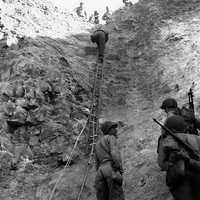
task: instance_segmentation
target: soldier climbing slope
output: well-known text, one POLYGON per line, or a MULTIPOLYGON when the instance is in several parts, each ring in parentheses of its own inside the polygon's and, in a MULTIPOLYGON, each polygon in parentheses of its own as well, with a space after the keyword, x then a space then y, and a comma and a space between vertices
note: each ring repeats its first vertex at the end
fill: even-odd
POLYGON ((91 40, 92 42, 97 44, 98 48, 98 58, 99 62, 101 62, 102 64, 104 56, 105 44, 108 40, 108 33, 103 30, 100 29, 95 31, 94 32, 91 36, 91 40))
POLYGON ((111 20, 111 14, 109 10, 108 5, 106 8, 106 11, 102 17, 102 21, 103 20, 108 24, 111 20))
POLYGON ((87 18, 87 14, 83 7, 83 6, 84 5, 82 1, 79 6, 76 8, 75 9, 76 12, 79 17, 87 18))
POLYGON ((125 6, 125 7, 129 7, 133 5, 133 3, 132 2, 127 0, 123 0, 123 2, 125 6))
POLYGON ((94 14, 91 14, 89 17, 88 22, 93 23, 94 23, 94 14))
POLYGON ((186 132, 188 133, 197 135, 198 133, 197 129, 200 130, 200 120, 196 119, 194 114, 190 109, 185 106, 184 105, 181 109, 179 108, 176 100, 172 98, 168 98, 163 101, 161 106, 160 108, 166 112, 168 118, 169 117, 174 115, 178 115, 182 117, 186 123, 187 124, 187 128, 186 132))
POLYGON ((94 24, 99 24, 99 14, 95 9, 94 14, 94 24))
POLYGON ((157 150, 158 156, 158 163, 162 171, 166 171, 166 183, 169 188, 171 193, 175 200, 200 200, 200 192, 199 188, 200 180, 200 137, 196 135, 188 134, 184 134, 186 133, 187 125, 182 117, 178 115, 174 115, 167 118, 165 122, 165 127, 171 130, 176 137, 178 137, 178 140, 167 132, 166 130, 162 129, 162 133, 158 141, 158 146, 157 150), (190 150, 185 146, 189 145, 193 151, 190 150), (182 144, 185 143, 186 145, 182 144))
POLYGON ((119 148, 117 144, 117 123, 114 123, 110 121, 107 121, 102 124, 101 129, 104 135, 100 138, 95 147, 95 152, 96 168, 97 172, 95 180, 95 184, 96 194, 97 200, 124 200, 124 195, 122 185, 123 180, 122 173, 123 175, 122 163, 120 155, 119 148))

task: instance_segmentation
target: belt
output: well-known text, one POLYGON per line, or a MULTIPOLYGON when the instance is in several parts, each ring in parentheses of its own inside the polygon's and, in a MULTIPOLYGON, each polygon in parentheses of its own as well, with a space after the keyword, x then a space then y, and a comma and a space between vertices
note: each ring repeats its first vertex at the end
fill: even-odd
POLYGON ((105 34, 107 33, 105 31, 101 29, 97 29, 97 30, 93 32, 95 33, 99 31, 103 32, 105 34))

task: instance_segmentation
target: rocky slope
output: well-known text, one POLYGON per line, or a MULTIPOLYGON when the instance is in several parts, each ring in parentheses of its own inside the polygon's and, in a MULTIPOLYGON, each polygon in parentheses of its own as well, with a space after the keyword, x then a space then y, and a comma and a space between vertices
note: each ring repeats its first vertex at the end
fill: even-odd
POLYGON ((121 140, 124 164, 126 170, 124 187, 126 192, 127 199, 153 199, 164 200, 172 198, 164 184, 165 180, 164 173, 159 170, 156 161, 156 157, 157 139, 160 133, 160 129, 152 122, 152 117, 156 117, 162 121, 165 116, 159 109, 161 103, 164 98, 172 96, 177 99, 180 105, 188 102, 187 93, 193 81, 197 84, 194 90, 195 98, 196 114, 199 115, 199 94, 200 90, 199 83, 199 52, 198 54, 199 44, 198 40, 199 36, 199 1, 171 1, 152 0, 148 1, 141 1, 133 7, 128 10, 121 10, 115 13, 118 28, 118 32, 112 35, 108 49, 106 64, 105 76, 105 101, 108 106, 105 108, 104 117, 109 119, 113 119, 123 121, 130 125, 121 133, 121 140))
MULTIPOLYGON (((5 40, 1 40, 1 74, 0 79, 1 97, 0 101, 1 107, 1 149, 0 154, 1 162, 0 171, 1 169, 0 195, 1 199, 14 199, 47 200, 68 156, 76 137, 86 122, 90 100, 92 72, 96 54, 94 46, 89 41, 89 30, 92 26, 63 11, 57 10, 54 6, 44 1, 26 1, 1 1, 1 18, 5 27, 3 31, 13 36, 13 30, 20 36, 18 44, 8 47, 5 40)), ((120 142, 125 172, 124 188, 127 200, 142 199, 167 200, 172 199, 165 185, 164 173, 159 170, 156 161, 156 147, 160 129, 152 121, 152 117, 156 117, 161 120, 166 116, 158 109, 164 97, 173 96, 182 104, 187 102, 187 91, 194 80, 196 84, 195 91, 195 105, 198 116, 199 108, 199 96, 200 90, 198 77, 200 72, 198 69, 199 57, 200 4, 198 0, 175 0, 171 1, 157 0, 142 0, 130 8, 126 8, 116 11, 113 16, 115 24, 112 22, 104 27, 110 32, 110 39, 107 45, 104 69, 104 80, 102 101, 103 109, 101 120, 109 119, 123 122, 126 126, 120 129, 120 142)), ((84 156, 84 137, 83 137, 74 155, 73 164, 70 168, 66 169, 55 193, 54 199, 76 199, 87 162, 84 156)), ((94 169, 92 169, 81 199, 95 199, 93 186, 94 169)))
POLYGON ((45 0, 32 0, 34 1, 26 0, 12 0, 8 1, 6 0, 2 0, 0 3, 1 22, 5 25, 5 29, 8 31, 17 32, 17 34, 35 37, 39 35, 42 36, 49 36, 52 38, 60 38, 64 37, 68 34, 69 35, 75 33, 87 32, 86 29, 91 27, 91 25, 83 22, 73 13, 69 13, 67 10, 56 7, 52 3, 45 0))
MULTIPOLYGON (((50 4, 45 1, 1 1, 1 23, 5 27, 1 30, 2 36, 0 43, 0 49, 1 53, 0 60, 1 66, 0 85, 1 138, 0 136, 1 146, 0 154, 1 160, 1 164, 0 168, 1 174, 0 199, 48 199, 57 177, 69 157, 77 136, 87 120, 90 94, 91 93, 90 76, 92 73, 94 60, 90 58, 95 56, 88 55, 86 51, 93 49, 86 46, 90 43, 87 29, 91 28, 91 24, 82 21, 66 12, 58 10, 50 4), (17 42, 13 42, 13 38, 17 38, 17 42), (8 33, 8 37, 2 37, 8 33)), ((72 163, 79 163, 84 156, 85 137, 82 137, 78 147, 73 155, 72 163)), ((69 191, 74 190, 78 190, 80 179, 74 179, 69 182, 69 191)), ((69 172, 67 178, 73 179, 73 174, 76 169, 78 175, 82 175, 82 164, 74 167, 73 171, 69 172)), ((67 190, 66 183, 63 187, 64 194, 59 198, 64 198, 67 190)))

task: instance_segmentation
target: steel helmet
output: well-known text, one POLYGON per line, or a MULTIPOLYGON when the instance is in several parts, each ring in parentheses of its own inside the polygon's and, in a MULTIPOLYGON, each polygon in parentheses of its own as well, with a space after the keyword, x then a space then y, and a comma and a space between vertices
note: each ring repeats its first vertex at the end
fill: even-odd
POLYGON ((166 119, 165 124, 166 127, 175 132, 185 132, 187 128, 187 125, 183 117, 182 117, 178 115, 174 115, 166 119))
POLYGON ((105 136, 106 133, 107 135, 108 133, 111 128, 117 128, 118 126, 118 124, 114 122, 108 121, 104 122, 101 126, 101 130, 105 136))
POLYGON ((178 107, 177 102, 175 99, 171 98, 169 98, 165 99, 162 103, 161 108, 160 106, 161 109, 172 108, 177 108, 178 107))

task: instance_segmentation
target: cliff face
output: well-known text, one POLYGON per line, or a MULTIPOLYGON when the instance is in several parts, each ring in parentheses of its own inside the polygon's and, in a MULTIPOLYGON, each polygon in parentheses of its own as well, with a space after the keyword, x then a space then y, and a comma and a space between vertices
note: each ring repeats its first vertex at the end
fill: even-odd
MULTIPOLYGON (((1 148, 0 155, 1 169, 0 195, 1 199, 20 199, 47 200, 57 179, 60 174, 77 136, 87 120, 92 85, 91 80, 95 59, 96 52, 94 46, 89 40, 89 30, 93 25, 81 21, 66 11, 61 11, 45 1, 22 1, 1 1, 1 21, 4 25, 2 32, 8 33, 8 39, 18 36, 18 43, 12 44, 12 38, 8 47, 5 38, 0 41, 1 57, 0 92, 1 148), (15 167, 18 169, 8 170, 15 167)), ((156 163, 156 157, 157 139, 161 130, 152 122, 152 116, 162 120, 166 116, 158 109, 164 98, 171 96, 177 99, 180 104, 187 103, 187 92, 193 81, 197 84, 194 90, 197 115, 199 111, 199 95, 200 91, 199 82, 199 40, 200 20, 199 15, 200 3, 196 0, 175 0, 171 1, 151 0, 143 0, 129 8, 124 8, 115 12, 113 16, 113 22, 103 27, 110 32, 110 38, 107 44, 104 68, 104 79, 102 101, 102 115, 101 120, 109 119, 123 122, 126 126, 118 130, 125 173, 124 187, 127 200, 143 200, 147 199, 168 200, 172 198, 165 186, 165 178, 156 163)), ((73 157, 73 165, 64 172, 53 199, 76 199, 86 165, 84 154, 85 141, 83 136, 73 157)), ((95 172, 92 168, 82 198, 83 199, 95 199, 93 184, 95 172)))
MULTIPOLYGON (((95 47, 88 48, 89 40, 89 32, 86 30, 93 26, 64 11, 58 10, 46 1, 1 1, 1 23, 3 27, 1 31, 0 52, 1 50, 0 63, 1 63, 0 88, 1 138, 0 165, 1 177, 1 189, 0 199, 47 199, 63 166, 65 165, 74 144, 77 136, 85 125, 87 119, 91 89, 89 81, 95 59, 94 55, 88 55, 87 51, 91 51, 95 47), (7 39, 2 36, 8 34, 7 39)), ((82 175, 83 165, 84 161, 79 162, 84 158, 85 137, 83 136, 80 140, 79 144, 72 158, 72 163, 81 164, 72 166, 72 171, 67 174, 68 181, 58 188, 64 191, 59 198, 62 199, 68 194, 73 196, 74 194, 69 191, 78 191, 80 184, 80 178, 73 178, 74 171, 77 177, 82 175)))
POLYGON ((69 13, 67 10, 59 8, 55 6, 50 2, 43 0, 32 0, 34 1, 26 0, 13 0, 9 1, 0 1, 1 11, 0 9, 2 23, 5 25, 5 29, 14 31, 19 34, 34 37, 39 36, 37 35, 44 36, 49 36, 52 38, 60 38, 64 37, 68 34, 87 32, 86 29, 93 26, 90 24, 86 23, 76 17, 75 13, 69 13))
POLYGON ((127 199, 154 199, 163 200, 172 198, 165 186, 165 173, 161 172, 156 162, 157 156, 157 140, 160 133, 160 128, 153 123, 152 116, 162 120, 166 117, 159 109, 162 101, 167 97, 173 97, 177 99, 180 106, 188 102, 187 93, 193 82, 197 83, 194 89, 196 113, 199 116, 199 55, 198 51, 199 47, 199 1, 154 1, 141 1, 130 9, 117 11, 114 15, 116 24, 118 31, 112 34, 107 49, 107 57, 105 67, 105 76, 104 103, 105 101, 104 118, 109 119, 122 121, 128 124, 124 131, 122 129, 120 144, 121 144, 124 164, 126 170, 124 187, 126 192, 127 199))

